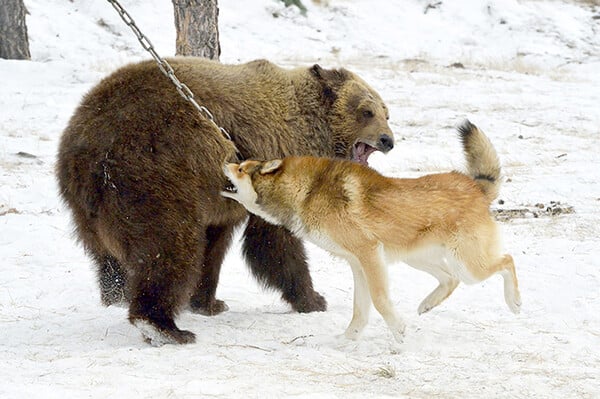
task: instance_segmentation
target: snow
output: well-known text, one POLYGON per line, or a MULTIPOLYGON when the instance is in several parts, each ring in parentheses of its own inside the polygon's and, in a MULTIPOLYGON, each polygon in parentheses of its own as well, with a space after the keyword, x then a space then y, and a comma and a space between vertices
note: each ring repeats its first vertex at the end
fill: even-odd
MULTIPOLYGON (((231 310, 213 318, 183 312, 177 324, 197 333, 197 344, 151 348, 127 320, 125 308, 102 308, 90 261, 73 239, 69 213, 59 201, 53 172, 58 139, 83 94, 103 77, 120 65, 149 57, 107 1, 26 0, 32 61, 0 60, 2 87, 0 94, 0 392, 1 398, 128 397, 297 397, 592 398, 600 396, 600 54, 600 9, 593 1, 557 0, 447 1, 425 11, 428 1, 331 0, 323 7, 304 0, 309 16, 272 0, 220 1, 221 61, 236 63, 264 57, 284 66, 320 64, 325 67, 343 66, 356 72, 379 91, 388 104, 398 145, 387 155, 373 154, 370 164, 388 176, 414 176, 462 167, 462 154, 452 127, 466 116, 486 132, 498 150, 506 180, 501 190, 502 208, 531 207, 556 201, 576 212, 511 219, 501 222, 506 250, 515 257, 523 301, 522 314, 515 316, 504 305, 500 276, 472 286, 461 285, 447 301, 426 315, 417 316, 417 305, 437 284, 431 277, 402 265, 389 266, 393 301, 408 325, 404 344, 396 344, 381 317, 374 310, 362 340, 354 342, 340 338, 352 313, 352 278, 349 266, 313 246, 308 247, 314 284, 330 303, 327 313, 296 314, 274 293, 264 291, 251 277, 241 259, 237 241, 225 260, 217 296, 227 302, 231 310)), ((159 0, 123 0, 123 4, 161 55, 173 55, 175 38, 171 2, 159 0)))

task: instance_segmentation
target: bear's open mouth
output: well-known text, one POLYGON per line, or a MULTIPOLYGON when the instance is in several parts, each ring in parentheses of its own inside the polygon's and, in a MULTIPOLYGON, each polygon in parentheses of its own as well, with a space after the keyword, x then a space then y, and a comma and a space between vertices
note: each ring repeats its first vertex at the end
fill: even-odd
POLYGON ((368 159, 371 154, 377 150, 376 148, 366 143, 359 141, 353 146, 352 155, 352 160, 359 163, 364 165, 368 165, 368 159))

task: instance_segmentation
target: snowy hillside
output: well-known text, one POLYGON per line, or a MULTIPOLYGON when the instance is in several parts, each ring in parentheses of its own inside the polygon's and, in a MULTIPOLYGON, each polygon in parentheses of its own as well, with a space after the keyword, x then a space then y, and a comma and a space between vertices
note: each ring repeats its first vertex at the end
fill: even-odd
MULTIPOLYGON (((262 291, 247 271, 236 244, 225 260, 217 296, 227 302, 231 310, 212 318, 184 312, 177 323, 197 334, 197 344, 151 348, 127 321, 127 309, 101 307, 91 263, 73 239, 69 213, 59 201, 53 172, 59 136, 82 96, 103 77, 121 65, 149 57, 108 2, 94 0, 26 0, 32 61, 0 60, 0 360, 0 398, 228 397, 591 398, 600 397, 600 44, 600 6, 593 1, 525 0, 441 0, 331 0, 320 6, 306 0, 307 17, 275 0, 219 0, 222 61, 230 64, 264 57, 284 66, 320 64, 325 67, 343 66, 356 72, 380 92, 389 107, 398 145, 387 155, 375 154, 370 165, 389 176, 415 176, 462 167, 462 154, 452 127, 466 116, 488 133, 501 158, 505 180, 496 209, 500 214, 506 250, 514 256, 523 300, 522 314, 515 316, 505 307, 500 276, 473 286, 461 285, 447 301, 426 315, 417 316, 417 305, 438 284, 431 277, 400 264, 389 266, 393 301, 408 325, 404 344, 395 344, 381 317, 374 311, 363 338, 356 343, 339 338, 352 315, 352 278, 349 266, 314 247, 309 247, 311 270, 316 288, 328 299, 329 310, 323 313, 295 314, 273 293, 262 291)), ((122 0, 125 7, 162 55, 174 55, 175 34, 170 0, 122 0)))

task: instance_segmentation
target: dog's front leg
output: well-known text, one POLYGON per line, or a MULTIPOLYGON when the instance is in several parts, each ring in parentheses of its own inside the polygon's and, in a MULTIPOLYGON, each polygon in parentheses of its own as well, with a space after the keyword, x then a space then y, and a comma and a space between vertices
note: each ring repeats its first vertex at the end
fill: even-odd
POLYGON ((380 244, 375 247, 361 252, 359 258, 364 274, 366 278, 371 298, 375 307, 385 320, 395 339, 399 342, 403 342, 405 324, 397 314, 389 297, 389 287, 386 263, 385 265, 383 246, 380 244))
POLYGON ((346 338, 354 340, 358 339, 368 322, 371 305, 371 299, 367 282, 360 263, 357 258, 351 257, 348 261, 351 267, 353 273, 354 283, 353 317, 344 334, 346 338))

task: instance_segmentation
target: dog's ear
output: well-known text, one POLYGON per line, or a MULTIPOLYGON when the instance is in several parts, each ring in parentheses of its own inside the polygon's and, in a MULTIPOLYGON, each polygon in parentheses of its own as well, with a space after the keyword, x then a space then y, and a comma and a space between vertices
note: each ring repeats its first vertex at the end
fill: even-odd
POLYGON ((273 160, 265 162, 262 166, 260 170, 260 174, 263 175, 273 173, 278 170, 281 166, 282 164, 282 160, 278 159, 274 160, 273 160))

